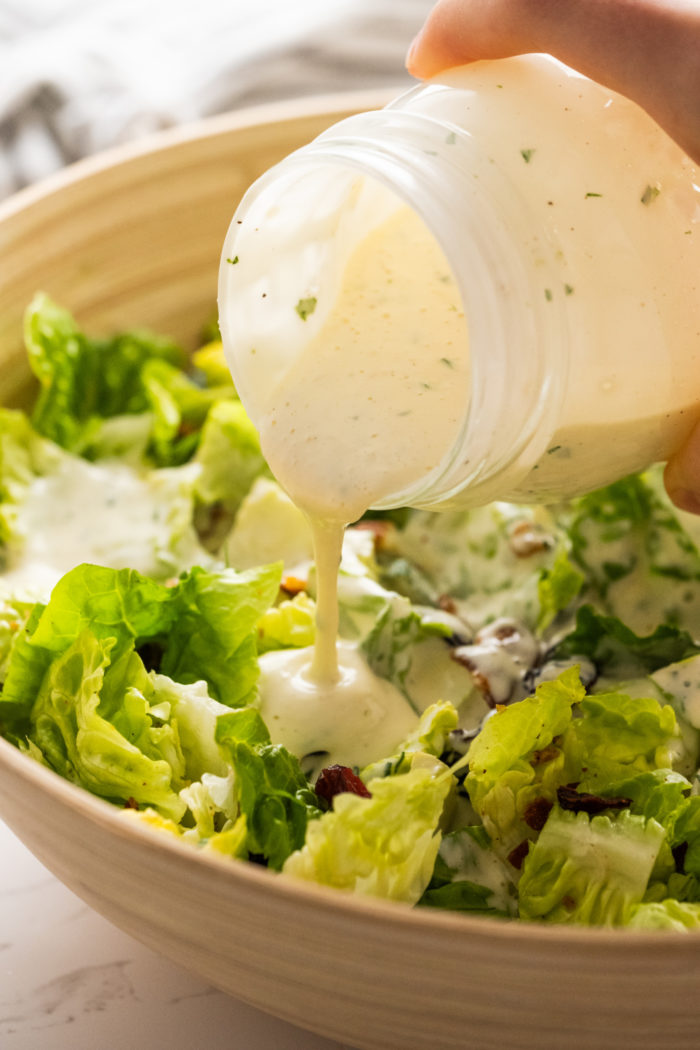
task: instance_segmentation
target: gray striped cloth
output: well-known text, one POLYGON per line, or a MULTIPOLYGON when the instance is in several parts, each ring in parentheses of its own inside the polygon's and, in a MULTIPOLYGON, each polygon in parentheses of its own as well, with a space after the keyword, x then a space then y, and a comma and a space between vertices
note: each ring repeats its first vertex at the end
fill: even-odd
POLYGON ((76 159, 156 130, 255 103, 332 91, 410 85, 403 66, 406 49, 432 4, 432 0, 0 0, 0 198, 76 159))

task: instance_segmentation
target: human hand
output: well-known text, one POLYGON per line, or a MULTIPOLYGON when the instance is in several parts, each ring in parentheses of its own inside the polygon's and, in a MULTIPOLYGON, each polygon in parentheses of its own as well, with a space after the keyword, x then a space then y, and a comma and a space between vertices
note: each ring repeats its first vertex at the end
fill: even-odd
POLYGON ((700 0, 439 0, 409 51, 407 66, 410 73, 423 80, 447 69, 482 59, 492 59, 533 52, 547 52, 584 74, 639 103, 696 162, 700 163, 700 0))
MULTIPOLYGON (((695 162, 700 164, 700 0, 439 0, 410 49, 406 68, 415 76, 424 80, 452 67, 483 59, 494 59, 538 51, 551 54, 573 68, 640 104, 695 162)), ((679 508, 700 514, 700 421, 680 450, 668 461, 664 480, 670 497, 679 508)))

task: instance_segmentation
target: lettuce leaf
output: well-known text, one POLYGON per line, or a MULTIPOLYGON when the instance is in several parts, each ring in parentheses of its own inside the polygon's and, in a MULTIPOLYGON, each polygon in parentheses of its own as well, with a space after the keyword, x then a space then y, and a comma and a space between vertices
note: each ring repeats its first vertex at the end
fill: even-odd
POLYGON ((475 630, 502 616, 519 618, 531 631, 536 629, 539 617, 543 617, 541 583, 543 571, 551 571, 560 549, 568 550, 569 542, 563 527, 543 508, 534 510, 505 503, 495 503, 483 507, 441 513, 413 512, 403 528, 391 536, 391 554, 405 559, 419 570, 421 589, 429 594, 451 596, 461 616, 475 630), (514 539, 519 528, 530 529, 537 540, 525 554, 514 539))
POLYGON ((300 592, 291 599, 283 601, 266 611, 258 621, 257 630, 258 651, 261 653, 282 648, 299 648, 311 646, 315 639, 315 602, 304 592, 300 592))
POLYGON ((273 602, 278 592, 282 566, 278 563, 237 573, 230 569, 216 572, 195 568, 179 581, 173 597, 175 618, 165 641, 161 670, 172 678, 185 684, 202 680, 206 682, 211 696, 230 707, 246 705, 253 699, 259 673, 255 638, 257 622, 263 613, 273 602))
POLYGON ((301 563, 308 564, 314 558, 310 528, 305 517, 276 482, 261 476, 255 482, 241 504, 223 550, 227 563, 238 569, 245 569, 274 560, 281 560, 288 571, 301 563))
POLYGON ((184 351, 169 339, 144 330, 125 332, 106 339, 92 339, 82 332, 69 312, 40 292, 25 313, 25 339, 30 365, 41 386, 31 419, 36 431, 68 450, 91 459, 115 449, 123 456, 136 449, 143 452, 147 434, 149 455, 158 466, 171 466, 186 462, 196 450, 202 425, 212 404, 236 396, 230 379, 211 385, 200 386, 183 371, 188 361, 184 351), (136 415, 142 419, 138 424, 128 421, 136 415))
POLYGON ((255 479, 262 475, 270 475, 260 448, 257 432, 247 415, 240 401, 220 401, 212 406, 203 427, 196 460, 202 466, 196 485, 196 493, 199 500, 206 504, 223 503, 229 511, 235 512, 251 488, 255 479))
POLYGON ((633 908, 627 920, 627 927, 631 929, 646 930, 671 930, 681 932, 692 929, 700 929, 700 903, 694 902, 683 902, 673 899, 668 899, 658 902, 642 903, 633 908))
POLYGON ((105 340, 93 340, 83 334, 68 311, 60 307, 42 292, 35 297, 25 313, 25 342, 31 367, 41 386, 32 415, 32 424, 40 434, 66 449, 81 453, 97 433, 102 420, 119 415, 144 413, 151 407, 141 379, 145 361, 157 360, 181 367, 185 362, 184 352, 170 340, 144 331, 127 332, 105 340))
MULTIPOLYGON (((233 387, 233 381, 224 355, 222 342, 219 337, 218 324, 214 333, 215 337, 196 350, 192 356, 192 362, 196 371, 204 376, 207 386, 212 387, 229 385, 233 387)), ((204 338, 209 334, 205 332, 204 338)))
POLYGON ((611 615, 619 617, 635 631, 642 635, 650 634, 661 623, 693 631, 700 619, 700 551, 694 539, 681 523, 681 513, 674 508, 662 491, 660 471, 653 470, 643 475, 630 477, 581 498, 575 505, 570 530, 573 561, 583 570, 598 605, 611 615))
POLYGON ((539 613, 537 623, 537 630, 542 632, 551 625, 557 615, 573 603, 581 590, 585 579, 584 575, 572 565, 566 550, 562 547, 558 552, 551 567, 542 569, 538 582, 539 613))
POLYGON ((136 654, 125 654, 111 665, 112 640, 101 640, 86 629, 50 666, 37 696, 31 715, 31 738, 51 767, 68 779, 103 797, 118 801, 152 805, 176 821, 182 817, 186 806, 178 797, 184 766, 175 727, 152 717, 149 700, 152 688, 136 654), (119 706, 106 702, 108 718, 100 710, 101 696, 111 692, 120 696, 119 706), (128 669, 123 666, 126 659, 131 665, 128 669))
POLYGON ((465 912, 469 911, 492 915, 513 916, 517 909, 515 888, 505 865, 492 850, 488 835, 482 825, 460 829, 447 835, 442 839, 431 880, 419 903, 421 905, 465 912))
POLYGON ((668 665, 700 652, 700 644, 696 643, 688 632, 663 623, 648 635, 640 636, 616 617, 603 614, 587 605, 578 610, 575 628, 557 645, 552 654, 556 659, 585 656, 592 660, 601 675, 617 678, 630 678, 646 675, 668 665))
POLYGON ((199 443, 202 427, 211 408, 223 398, 233 398, 236 394, 230 383, 220 387, 201 387, 190 379, 180 368, 162 359, 154 358, 145 362, 141 374, 141 382, 153 421, 149 450, 156 464, 163 466, 177 465, 186 462, 194 453, 199 443))
POLYGON ((671 768, 675 744, 678 734, 674 709, 652 697, 633 697, 620 693, 588 695, 580 701, 581 717, 575 720, 572 728, 582 752, 584 771, 580 779, 581 790, 597 793, 604 789, 612 782, 618 781, 636 771, 643 772, 671 768))
POLYGON ((566 812, 554 806, 535 844, 531 846, 525 859, 519 884, 519 915, 524 919, 597 925, 621 925, 627 922, 634 906, 641 902, 664 837, 664 829, 656 822, 623 811, 614 817, 600 815, 589 818, 587 814, 566 812))
POLYGON ((88 628, 99 641, 111 640, 113 661, 135 647, 148 645, 158 654, 160 671, 183 684, 205 681, 210 696, 231 707, 251 700, 258 675, 255 640, 256 622, 275 597, 279 585, 280 566, 268 566, 238 574, 230 570, 212 572, 197 568, 184 575, 176 585, 168 586, 128 569, 117 570, 84 564, 65 575, 56 586, 47 605, 36 605, 23 633, 14 645, 0 702, 0 722, 8 724, 29 716, 38 686, 54 658, 65 650, 88 628))
POLYGON ((282 868, 286 874, 361 894, 402 901, 413 904, 421 898, 430 880, 440 842, 438 827, 445 800, 450 789, 450 777, 434 777, 426 769, 414 769, 407 773, 373 781, 371 799, 344 792, 334 797, 332 810, 309 823, 303 848, 291 854, 282 868))
POLYGON ((217 719, 228 712, 229 708, 210 697, 204 680, 186 685, 175 681, 164 675, 152 672, 151 676, 153 691, 152 705, 156 710, 164 710, 176 721, 185 763, 185 778, 191 781, 197 781, 209 775, 225 778, 228 774, 228 766, 216 741, 216 729, 217 719))
POLYGON ((365 784, 369 784, 377 777, 384 777, 406 772, 411 768, 413 758, 418 755, 425 755, 439 758, 445 750, 448 735, 457 727, 459 717, 458 712, 451 702, 438 701, 427 708, 421 715, 415 729, 399 746, 395 754, 364 768, 360 774, 365 784))
POLYGON ((465 783, 470 798, 499 854, 505 857, 526 838, 532 837, 533 830, 526 820, 529 806, 542 799, 549 803, 555 803, 557 787, 580 780, 580 758, 570 732, 573 706, 583 700, 585 691, 578 674, 578 667, 566 669, 556 680, 541 683, 533 696, 496 712, 484 724, 480 733, 472 743, 469 753, 469 771, 465 783))
POLYGON ((279 870, 292 852, 300 848, 304 840, 308 822, 318 817, 319 813, 316 796, 309 787, 296 757, 280 745, 272 745, 265 723, 255 709, 245 708, 222 716, 217 720, 216 738, 234 770, 236 790, 241 813, 245 816, 247 829, 246 846, 249 853, 263 857, 273 869, 279 870))
POLYGON ((411 606, 407 599, 387 593, 388 600, 378 614, 373 627, 360 645, 371 669, 379 676, 386 679, 396 686, 416 709, 408 684, 408 678, 418 646, 427 639, 435 637, 448 638, 452 632, 446 624, 423 617, 411 606))

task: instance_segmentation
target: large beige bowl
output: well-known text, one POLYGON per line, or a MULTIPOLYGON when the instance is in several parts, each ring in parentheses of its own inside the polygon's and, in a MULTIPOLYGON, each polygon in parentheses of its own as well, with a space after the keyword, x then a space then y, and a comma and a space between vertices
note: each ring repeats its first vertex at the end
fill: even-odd
MULTIPOLYGON (((0 813, 40 860, 87 902, 126 931, 235 996, 294 1023, 360 1048, 522 1050, 696 1050, 700 1044, 700 935, 654 935, 494 922, 364 901, 291 881, 255 866, 206 858, 165 835, 136 824, 113 808, 73 787, 0 740, 0 813)), ((21 399, 29 384, 20 339, 22 311, 36 289, 43 289, 76 312, 81 322, 95 332, 143 323, 190 341, 214 307, 219 250, 232 212, 243 190, 261 171, 350 110, 370 105, 370 98, 355 98, 271 108, 207 122, 83 164, 0 207, 0 356, 4 402, 21 399)))

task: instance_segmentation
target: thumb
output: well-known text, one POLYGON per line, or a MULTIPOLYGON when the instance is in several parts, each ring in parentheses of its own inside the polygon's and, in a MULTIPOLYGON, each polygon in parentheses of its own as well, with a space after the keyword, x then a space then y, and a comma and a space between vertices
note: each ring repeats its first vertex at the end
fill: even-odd
POLYGON ((423 27, 411 45, 406 62, 408 72, 423 80, 445 70, 479 60, 508 57, 529 50, 524 32, 513 24, 513 14, 518 12, 513 4, 499 0, 439 0, 429 15, 423 27))
POLYGON ((533 52, 547 52, 587 76, 638 102, 696 162, 700 162, 700 60, 700 5, 697 0, 491 0, 439 0, 412 45, 407 60, 408 72, 424 80, 448 69, 483 59, 495 59, 533 52))
POLYGON ((687 440, 675 455, 670 458, 664 471, 664 481, 669 497, 678 508, 696 514, 700 514, 700 420, 691 432, 687 440))

